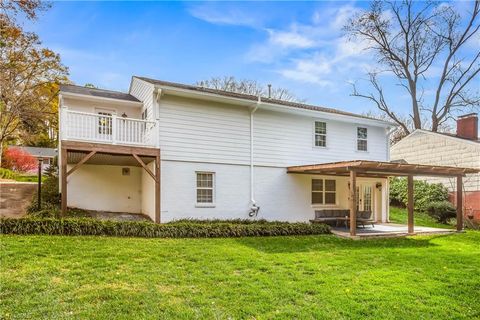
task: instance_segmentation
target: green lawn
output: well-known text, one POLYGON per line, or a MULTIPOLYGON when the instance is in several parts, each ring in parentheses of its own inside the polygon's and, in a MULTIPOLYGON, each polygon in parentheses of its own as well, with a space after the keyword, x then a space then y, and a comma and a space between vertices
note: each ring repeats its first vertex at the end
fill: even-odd
MULTIPOLYGON (((452 228, 455 227, 451 225, 438 223, 437 221, 425 213, 416 211, 414 214, 414 224, 417 226, 433 227, 440 228, 452 228)), ((407 209, 403 208, 394 207, 390 206, 390 222, 395 223, 403 224, 407 224, 407 209)))
POLYGON ((463 234, 395 239, 355 241, 337 238, 333 235, 292 237, 211 239, 155 239, 100 237, 24 236, 0 236, 0 319, 269 319, 317 319, 326 318, 361 319, 365 318, 386 319, 467 319, 480 318, 480 233, 471 231, 463 234))

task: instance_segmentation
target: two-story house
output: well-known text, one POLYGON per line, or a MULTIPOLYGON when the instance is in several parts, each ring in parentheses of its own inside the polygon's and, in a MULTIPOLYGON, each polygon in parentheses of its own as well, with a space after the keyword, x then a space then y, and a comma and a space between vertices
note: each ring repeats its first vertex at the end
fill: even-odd
MULTIPOLYGON (((143 213, 156 222, 166 222, 183 218, 204 219, 238 219, 257 218, 286 221, 308 221, 314 218, 316 210, 329 208, 357 210, 371 213, 371 219, 380 222, 388 222, 388 176, 394 168, 398 174, 404 174, 413 167, 389 163, 389 134, 393 128, 392 123, 333 109, 150 79, 133 76, 128 94, 69 85, 62 86, 60 94, 60 151, 62 209, 65 213, 67 206, 100 211, 143 213)), ((426 166, 422 173, 432 172, 426 166)))

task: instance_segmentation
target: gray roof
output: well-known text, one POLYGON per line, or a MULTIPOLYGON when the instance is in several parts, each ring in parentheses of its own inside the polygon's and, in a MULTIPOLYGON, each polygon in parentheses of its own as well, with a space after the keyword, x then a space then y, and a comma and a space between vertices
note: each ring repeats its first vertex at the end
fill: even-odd
POLYGON ((93 97, 97 97, 115 99, 136 102, 141 102, 137 98, 127 93, 115 91, 86 87, 74 85, 60 85, 60 91, 62 92, 78 94, 91 96, 93 97))
POLYGON ((13 146, 8 146, 8 148, 14 148, 19 149, 26 152, 35 157, 47 157, 52 158, 56 156, 57 156, 57 149, 51 148, 37 147, 21 146, 17 146, 11 145, 13 146))
MULTIPOLYGON (((137 76, 134 77, 153 84, 161 86, 168 86, 183 89, 214 94, 230 97, 254 101, 258 101, 258 96, 227 91, 202 87, 193 85, 189 85, 159 80, 137 76)), ((300 103, 268 98, 266 97, 261 97, 262 102, 275 104, 290 107, 303 109, 324 112, 348 116, 378 121, 390 124, 395 127, 396 125, 387 121, 344 111, 336 109, 300 103)))

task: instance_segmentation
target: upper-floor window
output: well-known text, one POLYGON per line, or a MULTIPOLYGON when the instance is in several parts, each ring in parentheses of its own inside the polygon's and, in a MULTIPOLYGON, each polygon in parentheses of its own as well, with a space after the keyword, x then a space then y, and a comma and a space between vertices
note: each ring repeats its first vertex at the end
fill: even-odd
POLYGON ((210 172, 196 172, 196 178, 197 204, 214 204, 214 173, 210 172))
POLYGON ((316 121, 315 122, 315 131, 314 136, 315 142, 315 146, 320 147, 326 147, 326 143, 327 127, 326 122, 316 121))
POLYGON ((336 204, 336 181, 327 179, 312 179, 312 204, 336 204))
POLYGON ((363 127, 357 127, 357 150, 362 151, 367 151, 368 149, 368 144, 367 139, 368 135, 367 128, 363 127))

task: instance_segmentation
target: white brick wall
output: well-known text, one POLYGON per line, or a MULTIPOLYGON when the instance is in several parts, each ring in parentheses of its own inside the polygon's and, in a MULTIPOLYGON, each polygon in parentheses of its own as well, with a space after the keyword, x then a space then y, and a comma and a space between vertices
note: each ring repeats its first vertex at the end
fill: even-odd
MULTIPOLYGON (((480 143, 470 141, 442 135, 419 131, 416 131, 406 138, 391 147, 391 160, 396 160, 403 159, 410 163, 438 165, 459 167, 480 168, 480 143)), ((464 184, 466 191, 473 191, 480 190, 480 174, 468 175, 464 179, 464 184)), ((425 180, 432 183, 443 183, 449 190, 454 191, 456 187, 455 179, 450 178, 430 177, 424 177, 425 180)))

